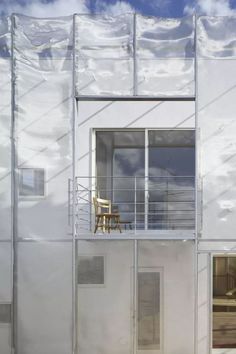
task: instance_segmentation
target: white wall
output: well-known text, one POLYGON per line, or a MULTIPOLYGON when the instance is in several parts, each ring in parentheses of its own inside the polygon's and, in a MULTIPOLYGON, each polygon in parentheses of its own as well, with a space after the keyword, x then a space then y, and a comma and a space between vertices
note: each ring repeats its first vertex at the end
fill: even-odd
POLYGON ((194 352, 194 248, 192 242, 174 242, 168 241, 164 242, 152 241, 139 241, 139 267, 163 267, 163 352, 166 354, 188 354, 194 352))
MULTIPOLYGON (((83 255, 104 255, 106 260, 105 275, 105 287, 84 286, 78 286, 78 315, 79 321, 78 336, 79 350, 80 354, 98 353, 107 354, 130 353, 132 348, 132 339, 133 333, 131 329, 132 321, 132 285, 131 278, 133 262, 133 241, 111 241, 78 241, 78 254, 83 255)), ((193 244, 186 242, 177 242, 139 241, 138 246, 138 267, 154 267, 163 270, 162 309, 163 316, 162 341, 164 349, 162 354, 186 354, 193 353, 194 329, 194 261, 193 244)), ((142 350, 142 354, 159 353, 158 351, 142 350)))
POLYGON ((96 242, 78 241, 78 255, 104 255, 105 259, 105 282, 104 286, 90 285, 91 286, 78 285, 78 350, 80 354, 128 354, 132 352, 132 301, 132 281, 131 281, 133 261, 133 241, 100 241, 96 242))
POLYGON ((60 354, 71 353, 72 303, 72 246, 70 242, 62 243, 64 242, 18 242, 18 282, 17 286, 18 294, 18 311, 17 315, 18 341, 18 354, 60 354))
POLYGON ((18 236, 22 238, 66 238, 71 230, 68 226, 68 180, 72 175, 72 107, 73 103, 72 94, 72 57, 69 50, 72 39, 72 17, 66 17, 62 19, 35 19, 17 14, 15 19, 14 42, 14 71, 15 105, 14 110, 17 145, 17 168, 45 168, 45 187, 46 193, 45 198, 29 197, 19 197, 17 214, 18 226, 18 236))
POLYGON ((78 144, 78 160, 77 175, 82 176, 87 176, 91 174, 92 156, 93 153, 92 148, 91 133, 93 128, 109 128, 113 129, 118 128, 188 128, 195 128, 195 107, 194 102, 143 102, 139 101, 139 102, 98 101, 84 102, 80 101, 78 104, 78 132, 77 136, 78 144))
POLYGON ((203 214, 202 237, 209 239, 235 239, 236 191, 235 181, 236 173, 236 163, 235 154, 236 150, 235 139, 236 126, 235 121, 235 108, 236 68, 234 60, 219 59, 217 60, 205 60, 199 60, 198 71, 199 90, 198 93, 199 109, 200 149, 200 163, 203 193, 203 214))
POLYGON ((72 147, 71 140, 72 112, 71 85, 71 71, 57 72, 46 72, 34 74, 34 70, 29 67, 20 67, 17 83, 17 101, 18 109, 16 113, 17 127, 17 136, 18 142, 17 146, 18 168, 24 168, 28 167, 35 168, 45 168, 45 197, 23 197, 19 196, 18 203, 18 236, 22 238, 66 238, 71 230, 68 224, 68 180, 72 175, 72 147))

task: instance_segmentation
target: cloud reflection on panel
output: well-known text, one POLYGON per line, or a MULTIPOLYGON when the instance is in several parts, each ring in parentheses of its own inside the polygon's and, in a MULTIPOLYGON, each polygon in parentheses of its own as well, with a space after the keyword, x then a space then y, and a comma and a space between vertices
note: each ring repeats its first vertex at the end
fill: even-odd
POLYGON ((106 96, 124 96, 141 95, 148 96, 194 96, 194 20, 193 16, 180 19, 147 18, 140 15, 125 14, 116 17, 102 16, 76 16, 76 61, 77 83, 76 87, 77 95, 106 96))
POLYGON ((17 15, 15 19, 14 41, 15 69, 15 86, 16 90, 15 101, 16 134, 18 139, 17 152, 19 180, 24 182, 24 189, 18 191, 19 196, 18 211, 18 229, 20 237, 29 238, 59 238, 66 237, 71 230, 68 226, 68 180, 71 176, 72 166, 72 149, 71 134, 72 112, 72 23, 72 17, 66 17, 58 19, 35 19, 17 15), (43 176, 44 193, 36 193, 39 189, 40 181, 39 176, 43 176), (26 196, 24 190, 29 190, 26 196))
POLYGON ((236 187, 235 183, 236 173, 236 153, 235 134, 236 130, 235 117, 235 110, 236 68, 235 64, 236 54, 236 17, 203 17, 198 18, 198 37, 199 59, 198 58, 199 90, 198 98, 199 106, 199 118, 201 157, 201 170, 203 193, 203 226, 202 224, 203 237, 208 238, 235 238, 235 219, 236 187))

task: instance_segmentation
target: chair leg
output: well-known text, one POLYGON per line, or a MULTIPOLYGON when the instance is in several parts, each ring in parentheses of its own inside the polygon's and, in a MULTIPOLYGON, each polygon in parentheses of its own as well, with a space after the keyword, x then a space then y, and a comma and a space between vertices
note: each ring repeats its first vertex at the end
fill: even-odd
POLYGON ((100 217, 98 216, 96 216, 95 226, 94 233, 95 234, 96 233, 98 228, 99 222, 100 217))
POLYGON ((102 225, 102 231, 105 232, 106 232, 107 225, 106 224, 106 218, 104 215, 102 218, 102 223, 103 227, 102 225))
POLYGON ((107 226, 108 232, 110 235, 111 225, 111 218, 108 217, 107 220, 107 226))
POLYGON ((116 225, 120 232, 121 234, 122 232, 120 222, 120 216, 117 216, 116 219, 116 225))

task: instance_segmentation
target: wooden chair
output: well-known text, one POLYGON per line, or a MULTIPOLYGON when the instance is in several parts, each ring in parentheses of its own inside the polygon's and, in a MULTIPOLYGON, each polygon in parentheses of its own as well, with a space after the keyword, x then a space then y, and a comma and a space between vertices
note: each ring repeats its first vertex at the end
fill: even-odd
POLYGON ((101 228, 103 232, 107 230, 109 234, 112 229, 118 229, 121 234, 120 219, 120 214, 116 212, 117 213, 113 213, 112 210, 111 201, 105 199, 94 197, 93 200, 95 211, 95 226, 94 233, 96 233, 99 227, 100 228, 101 228))

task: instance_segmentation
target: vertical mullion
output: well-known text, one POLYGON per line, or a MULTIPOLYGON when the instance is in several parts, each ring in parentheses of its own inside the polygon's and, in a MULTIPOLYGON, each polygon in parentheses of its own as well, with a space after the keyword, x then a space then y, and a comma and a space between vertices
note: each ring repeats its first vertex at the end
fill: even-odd
POLYGON ((148 136, 149 130, 147 129, 145 129, 145 174, 144 187, 145 191, 144 195, 145 195, 144 203, 144 207, 145 215, 144 213, 145 221, 145 230, 149 229, 148 228, 148 216, 149 198, 149 192, 148 188, 149 182, 149 150, 148 152, 149 146, 148 136))
POLYGON ((72 102, 72 178, 73 182, 72 191, 72 248, 72 353, 75 354, 77 353, 77 316, 78 318, 77 309, 78 305, 77 282, 77 271, 76 267, 77 261, 77 252, 76 245, 77 247, 76 234, 75 224, 76 200, 76 171, 75 167, 76 161, 76 102, 75 95, 76 97, 75 86, 75 19, 76 15, 73 15, 73 45, 72 74, 72 98, 71 96, 72 102))
POLYGON ((198 122, 198 77, 197 72, 198 74, 197 67, 197 16, 195 13, 194 20, 194 41, 195 47, 194 54, 195 52, 194 59, 194 81, 195 93, 194 91, 195 99, 195 179, 194 183, 195 191, 195 215, 194 213, 195 221, 195 238, 194 243, 195 241, 194 248, 194 285, 195 289, 194 314, 194 350, 195 354, 199 353, 198 352, 198 317, 199 319, 198 312, 198 292, 199 288, 198 284, 199 280, 198 273, 198 251, 199 231, 200 233, 199 227, 200 223, 199 222, 199 151, 200 143, 199 145, 198 122))
POLYGON ((133 95, 136 96, 137 96, 138 92, 137 87, 137 55, 136 51, 137 47, 136 34, 136 20, 137 16, 136 13, 134 13, 133 18, 133 95))
POLYGON ((11 16, 11 149, 12 149, 11 153, 12 157, 11 164, 11 186, 12 220, 12 311, 11 309, 12 315, 11 325, 12 331, 12 353, 17 354, 18 350, 17 349, 17 275, 18 271, 17 260, 17 197, 17 170, 16 172, 17 164, 16 141, 15 130, 16 126, 15 113, 15 77, 16 79, 15 70, 14 43, 15 23, 15 16, 13 13, 11 16))
POLYGON ((134 241, 133 264, 133 354, 137 354, 137 347, 138 329, 138 281, 138 241, 136 238, 134 241))
POLYGON ((208 299, 208 308, 209 306, 208 313, 208 329, 209 333, 208 340, 209 338, 208 346, 209 354, 211 354, 212 350, 212 342, 213 338, 212 333, 213 328, 212 324, 213 318, 213 266, 212 268, 213 258, 214 257, 210 252, 208 255, 208 299))

